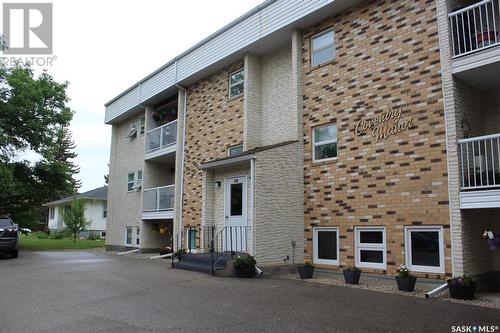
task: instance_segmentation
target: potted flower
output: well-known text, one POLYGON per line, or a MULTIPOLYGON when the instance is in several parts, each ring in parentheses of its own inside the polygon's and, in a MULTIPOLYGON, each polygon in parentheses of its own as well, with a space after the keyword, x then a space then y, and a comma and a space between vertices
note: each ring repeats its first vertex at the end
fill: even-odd
POLYGON ((301 279, 309 279, 313 277, 314 269, 314 265, 309 261, 305 261, 304 264, 297 267, 299 275, 301 279))
POLYGON ((416 282, 417 278, 412 274, 410 268, 404 265, 400 265, 398 269, 397 270, 398 275, 396 277, 396 281, 398 286, 398 290, 401 291, 410 292, 414 291, 414 289, 416 282))
POLYGON ((244 254, 246 255, 240 255, 235 259, 234 264, 234 265, 236 276, 241 277, 247 278, 252 277, 255 275, 255 269, 256 261, 254 257, 248 254, 244 254))
POLYGON ((352 266, 345 269, 343 271, 344 279, 346 284, 358 285, 362 270, 354 266, 352 266))
POLYGON ((465 275, 450 279, 447 282, 450 295, 451 298, 459 299, 463 299, 467 300, 474 299, 475 289, 476 289, 476 285, 475 281, 471 278, 465 275))
POLYGON ((498 235, 494 233, 491 231, 485 230, 482 237, 487 241, 489 248, 492 251, 499 250, 500 248, 500 235, 498 235))
POLYGON ((174 253, 175 258, 176 256, 178 260, 181 261, 182 256, 183 254, 187 254, 188 253, 187 249, 182 248, 178 250, 174 253))

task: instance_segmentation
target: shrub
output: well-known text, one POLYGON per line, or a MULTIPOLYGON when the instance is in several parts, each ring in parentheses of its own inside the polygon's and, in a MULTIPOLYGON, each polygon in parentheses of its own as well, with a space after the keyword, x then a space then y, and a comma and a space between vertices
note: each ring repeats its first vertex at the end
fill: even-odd
POLYGON ((51 239, 55 239, 58 240, 63 238, 63 233, 61 232, 54 232, 52 233, 51 233, 50 237, 51 239))
POLYGON ((31 236, 33 236, 38 239, 48 239, 50 235, 48 233, 44 232, 35 232, 31 234, 33 235, 31 236))
POLYGON ((466 286, 468 286, 474 284, 475 280, 475 279, 465 275, 457 277, 447 280, 451 282, 449 283, 456 284, 466 286))
POLYGON ((243 256, 238 256, 235 260, 234 264, 235 268, 242 268, 253 267, 256 265, 256 261, 254 257, 250 255, 241 255, 243 256))

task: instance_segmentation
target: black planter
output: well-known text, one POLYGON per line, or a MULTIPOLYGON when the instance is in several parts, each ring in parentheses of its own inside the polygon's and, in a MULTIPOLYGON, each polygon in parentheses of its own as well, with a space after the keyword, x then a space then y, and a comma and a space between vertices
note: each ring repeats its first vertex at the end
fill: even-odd
POLYGON ((415 287, 416 281, 416 277, 412 276, 413 277, 404 277, 396 276, 396 279, 399 291, 409 292, 413 292, 415 287))
POLYGON ((313 277, 314 269, 314 267, 312 266, 299 266, 297 267, 299 275, 301 279, 309 279, 313 277))
POLYGON ((359 270, 354 271, 350 270, 343 270, 343 273, 345 281, 346 284, 350 284, 355 285, 359 283, 359 280, 361 275, 361 271, 359 270))
POLYGON ((255 276, 255 266, 251 266, 247 267, 235 267, 235 272, 237 277, 246 278, 250 278, 255 276))
POLYGON ((447 281, 448 285, 448 288, 450 293, 450 297, 455 299, 459 299, 470 300, 474 299, 474 296, 476 288, 476 284, 474 283, 473 283, 469 285, 463 285, 455 283, 452 279, 447 281))

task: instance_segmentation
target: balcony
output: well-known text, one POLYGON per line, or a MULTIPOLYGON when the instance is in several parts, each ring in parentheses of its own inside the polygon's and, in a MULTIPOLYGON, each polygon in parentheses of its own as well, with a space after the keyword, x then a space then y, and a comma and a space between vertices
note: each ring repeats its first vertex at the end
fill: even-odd
POLYGON ((460 196, 460 206, 462 209, 485 208, 500 208, 500 134, 489 135, 459 140, 458 144, 460 168, 460 185, 461 189, 460 196))
POLYGON ((456 10, 448 15, 449 19, 452 49, 452 72, 478 88, 485 89, 490 87, 481 87, 487 82, 496 80, 496 74, 500 69, 500 0, 484 0, 470 6, 456 10))
POLYGON ((177 119, 166 124, 151 130, 146 133, 146 147, 145 158, 146 160, 155 159, 164 155, 175 153, 176 149, 177 129, 177 119))
POLYGON ((173 214, 175 189, 175 185, 169 185, 167 186, 157 187, 155 188, 145 189, 143 193, 143 208, 142 219, 173 219, 173 214))

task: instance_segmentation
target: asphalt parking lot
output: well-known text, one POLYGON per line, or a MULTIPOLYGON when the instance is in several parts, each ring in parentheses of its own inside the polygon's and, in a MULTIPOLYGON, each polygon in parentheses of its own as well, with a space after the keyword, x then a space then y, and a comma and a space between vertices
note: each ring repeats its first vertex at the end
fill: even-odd
POLYGON ((500 311, 492 309, 435 300, 428 300, 354 289, 266 277, 253 279, 215 278, 204 274, 170 269, 168 260, 150 260, 118 256, 103 252, 22 252, 18 259, 0 258, 0 332, 263 332, 397 332, 401 331, 428 332, 451 332, 452 325, 500 325, 500 311))

